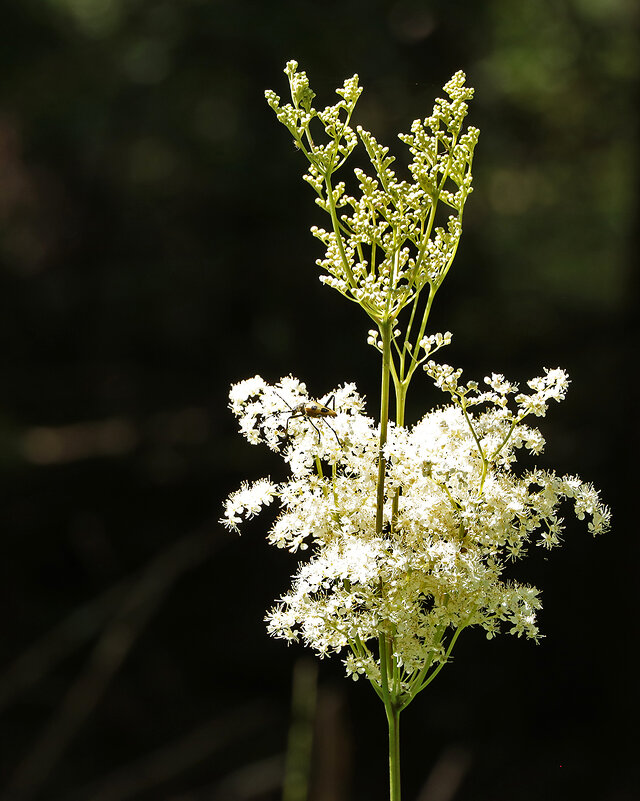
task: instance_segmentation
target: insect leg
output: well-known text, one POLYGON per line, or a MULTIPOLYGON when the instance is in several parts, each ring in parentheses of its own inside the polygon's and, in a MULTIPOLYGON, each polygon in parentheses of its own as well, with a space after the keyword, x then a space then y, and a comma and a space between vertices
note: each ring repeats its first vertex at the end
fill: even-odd
POLYGON ((318 435, 318 443, 322 442, 321 441, 321 434, 320 430, 311 419, 310 417, 306 416, 309 423, 313 426, 316 431, 318 435))
POLYGON ((300 412, 292 411, 287 419, 286 425, 285 428, 285 436, 289 436, 288 428, 290 420, 295 418, 302 417, 306 417, 306 415, 302 412, 300 412))
POLYGON ((323 405, 328 408, 329 408, 333 411, 335 411, 335 393, 332 393, 327 399, 326 403, 323 405))
POLYGON ((342 443, 337 433, 334 428, 330 425, 326 419, 325 418, 324 422, 334 435, 335 436, 338 443, 341 448, 343 447, 342 443))

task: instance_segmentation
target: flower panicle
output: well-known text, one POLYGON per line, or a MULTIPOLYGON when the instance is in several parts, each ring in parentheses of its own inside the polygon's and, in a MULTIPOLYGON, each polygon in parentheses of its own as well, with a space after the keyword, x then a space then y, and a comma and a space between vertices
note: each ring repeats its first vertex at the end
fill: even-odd
POLYGON ((453 262, 461 235, 464 206, 472 188, 471 165, 479 131, 471 125, 464 131, 464 122, 473 93, 460 70, 444 85, 448 99, 437 99, 430 117, 412 122, 411 133, 398 135, 413 157, 407 168, 411 181, 400 178, 392 168, 395 159, 388 148, 361 126, 351 127, 351 116, 362 91, 356 75, 345 81, 343 87, 336 90, 341 100, 319 112, 312 106, 315 96, 305 72, 298 71, 298 63, 290 60, 284 70, 289 80, 292 103, 284 105, 272 89, 265 93, 268 103, 306 158, 309 166, 304 178, 316 194, 316 204, 331 218, 329 229, 314 225, 310 231, 325 247, 325 256, 316 262, 322 271, 320 280, 361 306, 376 323, 395 318, 428 285, 437 290, 453 262), (333 178, 357 146, 361 141, 371 166, 371 174, 359 167, 354 171, 359 193, 350 194, 344 181, 335 184, 333 178), (447 210, 442 216, 437 210, 440 205, 447 210))
POLYGON ((495 373, 483 379, 490 389, 481 392, 477 381, 470 381, 465 384, 461 384, 462 369, 456 369, 447 364, 428 360, 424 366, 424 370, 433 380, 436 387, 450 395, 452 402, 467 407, 483 404, 492 404, 507 411, 510 395, 514 396, 517 411, 508 413, 511 418, 519 422, 529 415, 541 417, 545 416, 551 400, 559 402, 565 399, 569 383, 567 372, 560 368, 551 369, 545 368, 544 375, 528 380, 527 385, 534 391, 528 394, 520 392, 518 385, 507 381, 503 375, 495 373))
MULTIPOLYGON (((486 393, 472 383, 460 385, 459 370, 427 368, 453 402, 429 412, 411 427, 390 424, 384 451, 387 494, 382 533, 376 529, 376 489, 378 477, 378 427, 365 415, 364 402, 353 383, 334 389, 336 415, 328 418, 335 429, 335 437, 321 418, 292 417, 297 406, 311 402, 305 384, 291 375, 271 386, 258 375, 232 386, 229 402, 247 439, 274 447, 288 464, 290 477, 276 485, 269 478, 243 484, 226 502, 223 523, 234 532, 277 498, 280 508, 266 536, 271 544, 294 552, 311 549, 311 558, 300 564, 291 586, 265 618, 272 636, 301 641, 323 656, 348 650, 344 669, 353 679, 363 676, 379 682, 379 655, 374 645, 381 630, 393 633, 394 655, 409 688, 427 663, 436 668, 447 660, 451 633, 471 625, 481 626, 489 639, 502 631, 538 640, 536 612, 540 605, 536 588, 502 579, 506 561, 521 558, 532 543, 549 549, 560 544, 565 523, 561 514, 567 501, 593 534, 603 533, 610 525, 610 513, 593 486, 576 477, 535 469, 518 475, 514 468, 520 447, 539 454, 545 442, 541 432, 519 419, 552 399, 562 400, 569 381, 564 371, 550 370, 527 384, 532 392, 523 399, 517 386, 498 373, 485 378, 486 393), (506 414, 505 398, 516 403, 516 411, 506 414)), ((448 334, 429 337, 424 350, 446 343, 448 334)))
POLYGON ((290 375, 271 385, 258 375, 232 386, 229 404, 247 441, 265 444, 284 459, 289 476, 276 484, 268 478, 244 484, 227 498, 222 523, 234 532, 277 499, 279 508, 267 532, 268 543, 291 552, 310 551, 299 564, 291 585, 265 617, 270 635, 310 646, 320 657, 341 653, 347 676, 368 678, 392 715, 399 711, 439 673, 463 628, 478 625, 490 639, 502 631, 538 641, 539 589, 504 578, 505 565, 524 556, 532 545, 551 549, 562 543, 568 509, 595 535, 609 530, 611 515, 595 488, 578 477, 536 468, 520 471, 516 465, 523 450, 534 457, 543 452, 546 439, 533 421, 565 398, 570 379, 562 368, 548 369, 521 388, 498 372, 485 377, 483 382, 462 379, 462 369, 434 360, 436 352, 451 343, 451 332, 427 334, 432 303, 452 264, 460 242, 465 205, 473 188, 472 167, 479 130, 465 124, 473 91, 461 70, 452 75, 428 117, 412 121, 409 133, 398 135, 410 154, 407 165, 399 167, 389 147, 351 119, 361 91, 357 74, 345 81, 334 104, 317 110, 307 74, 292 60, 285 67, 292 102, 284 102, 270 89, 265 99, 308 162, 305 178, 327 223, 310 229, 325 251, 317 263, 322 281, 362 308, 373 323, 366 341, 382 355, 380 423, 370 418, 354 383, 313 398, 302 381, 290 375), (424 415, 414 426, 403 425, 408 385, 420 366, 448 401, 424 415), (358 145, 364 148, 369 166, 354 169, 354 185, 335 177, 358 145), (390 420, 391 381, 395 392, 397 424, 390 420))

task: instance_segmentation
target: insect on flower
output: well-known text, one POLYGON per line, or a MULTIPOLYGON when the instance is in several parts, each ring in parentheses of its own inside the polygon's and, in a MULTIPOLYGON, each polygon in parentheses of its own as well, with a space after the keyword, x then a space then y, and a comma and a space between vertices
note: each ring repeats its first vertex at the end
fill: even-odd
POLYGON ((332 431, 341 448, 342 444, 338 435, 334 428, 329 424, 326 418, 338 416, 335 410, 335 395, 331 396, 327 403, 331 403, 332 407, 322 404, 317 401, 311 400, 304 401, 294 407, 290 404, 281 396, 277 393, 274 393, 289 407, 290 412, 285 425, 285 435, 289 436, 289 424, 292 419, 299 418, 303 418, 307 419, 316 431, 318 435, 319 443, 321 439, 321 432, 317 425, 312 421, 315 419, 323 419, 328 428, 332 431))

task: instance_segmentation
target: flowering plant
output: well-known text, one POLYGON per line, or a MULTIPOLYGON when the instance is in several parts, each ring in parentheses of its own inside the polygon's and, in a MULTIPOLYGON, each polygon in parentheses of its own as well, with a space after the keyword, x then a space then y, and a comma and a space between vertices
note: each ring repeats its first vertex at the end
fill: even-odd
POLYGON ((243 485, 226 500, 224 523, 233 530, 278 498, 281 510, 268 534, 270 543, 293 552, 311 549, 310 557, 300 563, 291 587, 266 617, 272 635, 311 646, 320 656, 341 653, 348 676, 366 677, 384 704, 389 727, 390 799, 400 800, 399 715, 444 667, 460 634, 466 627, 481 626, 490 639, 501 631, 537 639, 536 610, 541 607, 538 589, 501 578, 507 560, 521 558, 532 542, 547 548, 559 545, 563 524, 559 506, 567 498, 594 535, 608 529, 610 515, 594 488, 577 478, 535 468, 518 475, 513 468, 520 448, 539 455, 546 441, 529 419, 544 416, 550 402, 564 399, 569 379, 562 369, 546 370, 523 391, 497 373, 485 378, 483 389, 475 381, 461 382, 461 371, 431 358, 452 340, 450 332, 426 335, 426 327, 433 300, 453 261, 460 237, 463 208, 472 188, 471 163, 479 131, 463 126, 472 92, 460 71, 443 87, 448 99, 437 99, 431 117, 413 122, 410 133, 399 137, 410 147, 412 181, 399 180, 390 168, 393 159, 369 132, 349 125, 360 90, 357 76, 345 81, 337 104, 316 112, 306 74, 292 61, 286 65, 293 103, 282 106, 274 92, 266 92, 267 100, 310 164, 305 179, 317 194, 316 204, 331 217, 331 230, 314 227, 311 232, 325 245, 321 280, 364 309, 374 325, 367 340, 381 355, 380 421, 366 415, 364 401, 353 384, 344 384, 317 401, 310 399, 304 384, 290 375, 272 386, 258 376, 233 385, 229 398, 243 434, 253 445, 262 442, 285 458, 291 477, 278 484, 266 479, 243 485), (412 377, 420 366, 449 400, 410 427, 404 423, 406 395, 412 377), (356 169, 359 196, 347 195, 345 183, 332 180, 360 140, 364 144, 374 175, 356 169), (395 394, 395 421, 390 418, 390 386, 395 394), (320 144, 311 125, 325 131, 320 144))

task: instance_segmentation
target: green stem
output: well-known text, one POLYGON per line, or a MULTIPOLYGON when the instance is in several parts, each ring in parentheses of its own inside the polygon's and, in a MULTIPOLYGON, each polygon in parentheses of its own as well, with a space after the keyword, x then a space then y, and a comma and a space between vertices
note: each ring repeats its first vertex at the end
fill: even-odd
POLYGON ((332 226, 336 237, 336 241, 347 280, 350 287, 355 287, 355 281, 344 246, 341 227, 337 214, 330 173, 325 173, 324 178, 330 215, 332 222, 332 226))
POLYGON ((427 678, 422 681, 420 685, 415 688, 412 692, 412 698, 424 689, 432 682, 448 661, 454 646, 459 636, 466 626, 466 621, 457 628, 450 642, 446 652, 444 658, 427 678))
POLYGON ((378 470, 376 508, 376 532, 379 536, 383 531, 384 513, 385 481, 386 469, 386 460, 383 453, 385 443, 386 445, 389 413, 389 399, 391 356, 391 343, 392 323, 389 319, 379 324, 382 342, 382 355, 381 398, 378 470))
POLYGON ((418 344, 422 339, 424 335, 434 299, 438 288, 430 284, 429 289, 429 294, 421 322, 419 332, 415 339, 415 344, 413 350, 414 359, 411 362, 406 377, 407 386, 419 364, 417 354, 418 348, 418 344))
POLYGON ((401 801, 401 787, 399 735, 400 709, 395 705, 391 704, 386 706, 386 711, 388 724, 389 742, 389 795, 390 801, 401 801))
MULTIPOLYGON (((396 411, 396 422, 398 426, 403 426, 404 424, 406 397, 409 382, 395 381, 396 411)), ((394 494, 392 506, 392 526, 395 531, 398 514, 399 506, 400 488, 397 488, 394 494)))
POLYGON ((401 706, 397 701, 396 688, 390 686, 391 672, 393 674, 392 663, 395 659, 393 655, 393 645, 384 633, 379 632, 379 652, 381 675, 381 684, 382 698, 385 708, 388 725, 389 763, 389 775, 390 801, 400 801, 401 785, 399 741, 399 719, 401 706))

